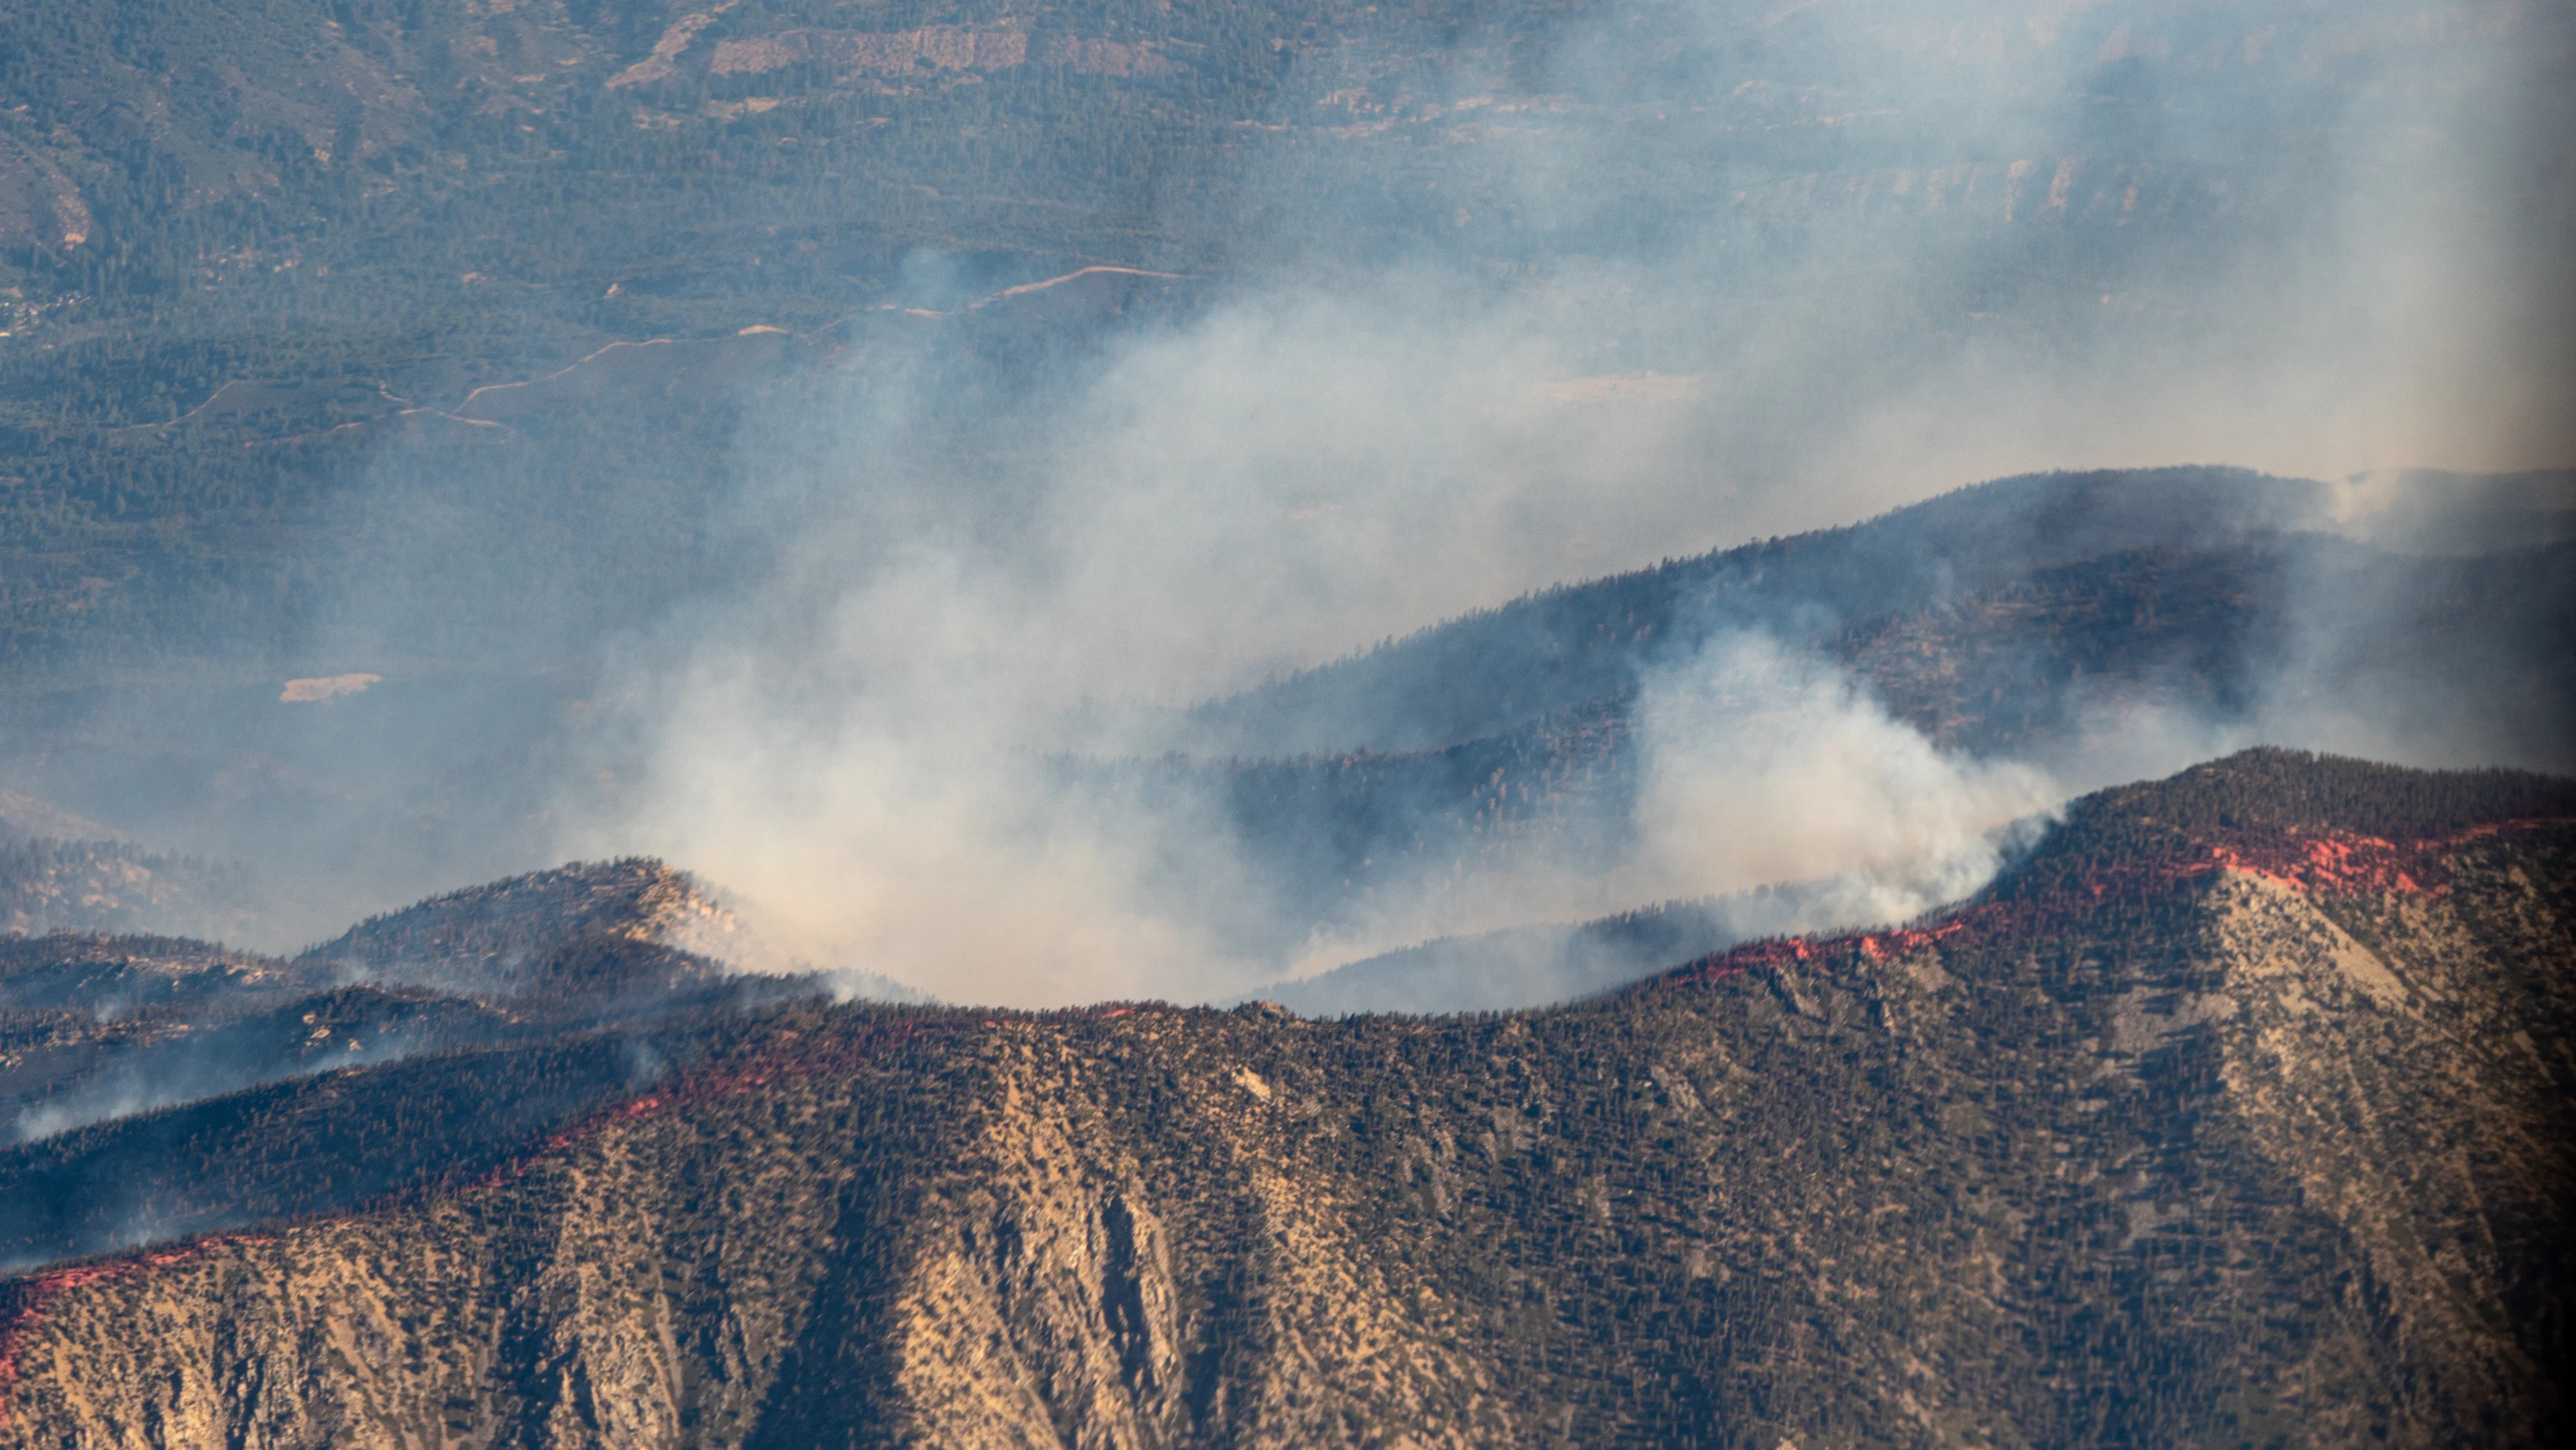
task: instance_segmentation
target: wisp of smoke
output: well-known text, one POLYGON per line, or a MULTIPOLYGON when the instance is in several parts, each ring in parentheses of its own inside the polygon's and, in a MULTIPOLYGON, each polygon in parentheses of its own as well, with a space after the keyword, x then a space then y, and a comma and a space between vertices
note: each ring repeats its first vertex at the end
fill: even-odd
POLYGON ((422 1043, 404 1034, 379 1032, 362 1048, 358 1037, 349 1038, 346 1053, 295 1054, 231 1049, 218 1040, 196 1050, 186 1046, 144 1055, 140 1061, 118 1064, 70 1092, 27 1106, 8 1127, 9 1142, 28 1143, 82 1127, 253 1087, 358 1066, 376 1066, 404 1060, 421 1049, 422 1043))

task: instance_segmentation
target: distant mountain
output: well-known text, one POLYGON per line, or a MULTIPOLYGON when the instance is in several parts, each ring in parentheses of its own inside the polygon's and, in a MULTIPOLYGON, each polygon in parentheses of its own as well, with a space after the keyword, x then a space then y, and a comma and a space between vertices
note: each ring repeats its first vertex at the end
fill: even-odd
MULTIPOLYGON (((2378 740, 2432 757, 2576 769, 2576 668, 2561 645, 2576 629, 2576 475, 2516 479, 2551 508, 2462 506, 2460 517, 2514 518, 2532 543, 2460 554, 2403 552, 2374 543, 2376 521, 2337 517, 2342 486, 2216 467, 2038 475, 1979 484, 1849 527, 1774 539, 1545 591, 1195 709, 1176 732, 1195 754, 1138 763, 1067 762, 1067 778, 1225 819, 1280 901, 1275 931, 1290 940, 1363 910, 1371 896, 1497 860, 1578 872, 1615 858, 1630 840, 1648 756, 1637 713, 1645 693, 1710 676, 1704 651, 1750 635, 1842 670, 1866 699, 1956 758, 2040 761, 2093 784, 2095 737, 2163 717, 2209 733, 2298 738, 2359 723, 2378 740)), ((1764 705, 1737 683, 1692 706, 1712 732, 1764 705)), ((1473 991, 1446 1004, 1524 1005, 1544 999, 1473 991)), ((2506 481, 2453 479, 2453 498, 2506 481)), ((1403 996, 1329 1000, 1429 1007, 1403 996)))
MULTIPOLYGON (((2337 485, 2211 466, 2030 475, 1974 485, 1855 524, 1721 550, 1610 578, 1562 585, 1196 709, 1191 722, 1214 753, 1274 755, 1352 750, 1410 752, 1521 729, 1552 714, 1626 696, 1646 668, 1687 654, 1719 631, 1756 629, 1828 646, 1946 744, 1998 751, 2061 724, 2055 688, 2080 671, 2151 683, 2159 672, 2223 700, 2281 649, 2304 589, 2323 594, 2323 575, 2367 575, 2377 603, 2413 628, 2485 633, 2516 647, 2570 619, 2563 546, 2576 539, 2576 473, 2557 476, 2536 492, 2554 508, 2506 511, 2448 492, 2463 519, 2513 519, 2515 532, 2471 551, 2486 562, 2388 551, 2405 533, 2373 542, 2342 537, 2337 485), (2020 714, 1988 715, 2001 694, 2025 695, 2020 714)), ((2412 639, 2389 639, 2386 653, 2413 662, 2412 639)))
POLYGON ((663 1075, 600 1088, 564 1127, 529 1128, 518 1083, 605 1082, 597 1067, 488 1059, 480 1094, 422 1064, 334 1081, 345 1107, 284 1112, 250 1097, 204 1104, 191 1131, 233 1147, 232 1181, 343 1182, 374 1200, 156 1246, 17 1279, 0 1341, 12 1438, 124 1444, 185 1424, 204 1439, 391 1446, 431 1429, 474 1444, 1507 1443, 1550 1438, 1590 1444, 2545 1445, 2565 1413, 2576 1056, 2576 781, 2504 772, 2423 773, 2272 750, 2089 797, 1986 893, 1905 929, 1748 943, 1582 1005, 1516 1014, 1310 1022, 1276 1008, 1115 1007, 1042 1014, 801 1005, 730 1012, 668 1035, 663 1075), (442 1175, 417 1146, 454 1133, 460 1168, 442 1175), (402 1122, 386 1141, 346 1123, 402 1122))
POLYGON ((49 802, 14 791, 0 790, 0 842, 15 843, 38 839, 71 840, 113 840, 118 833, 104 824, 63 810, 49 802))
POLYGON ((224 936, 251 916, 259 890, 250 872, 236 864, 204 861, 150 850, 131 842, 111 839, 62 839, 40 836, 15 840, 0 837, 0 933, 25 935, 62 931, 123 932, 183 930, 224 936))

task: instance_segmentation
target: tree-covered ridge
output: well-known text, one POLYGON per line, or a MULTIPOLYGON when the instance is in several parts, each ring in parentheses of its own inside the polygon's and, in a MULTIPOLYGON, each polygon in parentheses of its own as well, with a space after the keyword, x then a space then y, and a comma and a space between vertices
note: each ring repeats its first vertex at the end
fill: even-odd
POLYGON ((2379 838, 2408 845, 2438 843, 2484 827, 2576 817, 2576 784, 2563 777, 2511 769, 2421 770, 2304 751, 2260 748, 2191 768, 2165 780, 2101 792, 2070 812, 2070 830, 2080 830, 2082 821, 2131 817, 2198 838, 2233 830, 2324 832, 2379 838))
POLYGON ((2444 860, 2485 833, 2576 820, 2576 787, 2563 777, 2500 769, 2421 771, 2299 751, 2264 748, 2192 768, 2162 782, 2107 791, 2079 800, 2026 860, 2008 869, 1983 895, 2000 902, 2045 902, 2100 882, 2159 874, 2176 878, 2225 869, 2251 870, 2314 893, 2448 890, 2444 860))
POLYGON ((2233 831, 2208 808, 2336 840, 2406 821, 2469 835, 2441 853, 2445 890, 2300 892, 2248 873, 2165 874, 2147 889, 2056 893, 2045 930, 1999 930, 1986 906, 1863 943, 1782 943, 1768 958, 1545 1012, 1307 1022, 1258 1004, 1227 1013, 1139 1004, 1040 1014, 794 1006, 657 1029, 671 1074, 604 1093, 573 1063, 475 1062, 498 1081, 527 1070, 558 1118, 517 1154, 478 1120, 450 1176, 329 1126, 398 1111, 411 1143, 463 1106, 436 1062, 329 1080, 340 1112, 192 1108, 196 1172, 290 1186, 346 1153, 357 1198, 412 1186, 353 1214, 309 1189, 259 1199, 318 1214, 20 1279, 4 1334, 12 1433, 115 1435, 172 1415, 268 1438, 385 1444, 428 1423, 477 1442, 525 1444, 1322 1443, 1951 1444, 2541 1444, 2563 1399, 2547 1370, 2566 1345, 2567 1082, 2576 1021, 2566 825, 2489 829, 2565 803, 2564 781, 2415 774, 2265 751, 2092 800, 2067 829, 2233 831), (318 1316, 373 1336, 365 1372, 304 1330, 318 1316))
POLYGON ((2562 833, 2576 818, 2576 779, 2510 769, 2424 770, 2266 746, 2196 766, 2166 779, 2104 790, 2077 800, 1989 885, 1967 901, 1898 927, 1821 937, 1773 938, 1731 946, 1674 969, 1669 980, 1696 981, 1796 962, 1865 970, 1966 932, 2009 940, 2066 931, 2070 915, 2134 907, 2187 884, 2208 882, 2229 871, 2252 875, 2283 889, 2324 898, 2438 897, 2452 891, 2452 860, 2490 837, 2562 833))
MULTIPOLYGON (((1310 735, 1325 721, 1355 722, 1355 733, 1386 749, 1468 738, 1507 723, 1625 694, 1647 664, 1687 653, 1715 631, 1756 628, 1794 637, 1823 632, 1839 656, 1863 663, 1873 639, 1865 627, 1955 609, 2005 591, 2043 591, 2066 574, 2117 572, 2136 561, 2183 560, 2219 575, 2218 608, 2264 588, 2271 534, 2317 527, 2326 491, 2318 482, 2221 466, 2028 474, 1965 487, 1863 522, 1745 543, 1603 578, 1558 585, 1199 707, 1195 713, 1216 738, 1310 735)), ((2078 583, 2077 605, 2094 604, 2104 591, 2078 583)))

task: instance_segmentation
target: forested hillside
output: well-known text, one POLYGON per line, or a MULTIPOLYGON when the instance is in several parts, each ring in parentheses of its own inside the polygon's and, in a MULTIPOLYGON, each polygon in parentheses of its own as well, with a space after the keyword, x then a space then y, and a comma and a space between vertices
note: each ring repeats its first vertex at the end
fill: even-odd
MULTIPOLYGON (((1404 751, 1498 732, 1631 693, 1642 675, 1725 632, 1752 630, 1812 641, 1876 685, 1895 711, 1945 745, 1995 753, 2064 724, 2062 683, 2083 673, 2139 679, 2160 674, 2224 700, 2241 699, 2278 666, 2285 635, 2318 624, 2295 616, 2340 592, 2376 595, 2379 653, 2413 666, 2480 654, 2480 638, 2508 654, 2569 624, 2576 598, 2555 587, 2576 502, 2536 525, 2525 549, 2497 549, 2477 563, 2382 553, 2334 539, 2330 486, 2229 468, 2173 468, 2023 476, 1974 485, 1853 525, 1749 543, 1616 576, 1564 584, 1193 710, 1211 747, 1253 755, 1346 746, 1404 751)), ((2558 498, 2576 498, 2564 475, 2552 479, 2558 498)))
MULTIPOLYGON (((1041 1015, 802 1006, 711 1021, 663 1079, 606 1094, 572 1127, 497 1159, 476 1122, 451 1174, 353 1211, 246 1227, 22 1278, 6 1328, 8 1435, 18 1443, 408 1443, 425 1426, 487 1444, 1324 1443, 2544 1445, 2564 1405, 2572 1015, 2569 782, 2503 772, 2429 774, 2265 751, 2090 799, 1992 892, 1900 931, 1749 944, 1600 1000, 1540 1013, 1310 1022, 1258 1003, 1230 1012, 1129 1005, 1041 1015)), ((202 1129, 320 1168, 352 1150, 236 1103, 202 1129)), ((444 1122, 432 1082, 416 1079, 413 1138, 444 1122)))

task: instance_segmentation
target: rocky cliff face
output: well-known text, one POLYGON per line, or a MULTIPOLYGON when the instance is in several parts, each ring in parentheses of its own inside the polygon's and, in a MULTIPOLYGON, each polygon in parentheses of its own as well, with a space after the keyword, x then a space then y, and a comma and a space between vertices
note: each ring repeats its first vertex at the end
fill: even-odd
POLYGON ((1515 1015, 1303 1021, 1276 1009, 1115 1008, 1037 1015, 801 1004, 733 1018, 682 1071, 606 1104, 481 1176, 343 1212, 60 1267, 16 1282, 0 1346, 7 1443, 62 1445, 1036 1445, 1649 1443, 1727 1445, 2542 1444, 2562 1411, 2576 1038, 2576 833, 2566 787, 2527 776, 2431 776, 2267 753, 2093 799, 1986 895, 1912 929, 1747 945, 1589 1004, 1515 1015))

